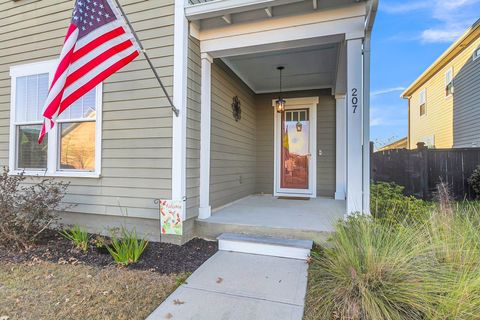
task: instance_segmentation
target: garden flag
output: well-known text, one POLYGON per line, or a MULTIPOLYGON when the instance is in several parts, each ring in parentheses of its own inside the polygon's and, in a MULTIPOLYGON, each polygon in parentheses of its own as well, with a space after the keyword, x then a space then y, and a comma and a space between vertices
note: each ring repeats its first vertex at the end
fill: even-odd
POLYGON ((161 233, 162 235, 169 234, 178 235, 182 235, 182 219, 183 201, 179 200, 160 200, 160 215, 161 233))
POLYGON ((140 47, 118 9, 112 0, 76 0, 71 20, 60 56, 59 63, 50 87, 43 111, 44 123, 38 140, 40 144, 47 132, 52 129, 58 116, 77 100, 104 80, 136 58, 140 52, 140 47))

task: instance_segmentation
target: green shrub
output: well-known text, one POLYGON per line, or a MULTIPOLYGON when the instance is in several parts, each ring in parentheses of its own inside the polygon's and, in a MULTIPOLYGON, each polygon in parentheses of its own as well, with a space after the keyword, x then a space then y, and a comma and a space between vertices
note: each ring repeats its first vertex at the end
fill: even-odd
POLYGON ((354 320, 373 319, 422 319, 429 311, 430 302, 428 276, 431 269, 430 261, 417 258, 424 255, 427 244, 428 234, 425 228, 394 227, 390 224, 365 217, 355 217, 338 224, 332 239, 332 247, 326 248, 321 253, 312 253, 312 261, 309 272, 309 293, 307 299, 306 319, 345 319, 354 320))
POLYGON ((477 166, 476 168, 468 179, 467 178, 468 183, 476 193, 477 197, 480 197, 480 166, 477 166))
POLYGON ((371 213, 374 218, 383 220, 387 220, 390 222, 402 223, 406 222, 408 223, 423 222, 428 218, 430 211, 433 207, 432 203, 410 196, 405 196, 403 193, 404 187, 398 185, 394 183, 378 182, 371 184, 371 213))
POLYGON ((19 248, 25 249, 38 240, 39 235, 53 224, 57 219, 57 212, 67 208, 61 205, 61 201, 65 195, 68 183, 59 182, 48 179, 27 179, 23 173, 10 175, 7 168, 3 166, 3 172, 0 176, 0 245, 13 245, 19 248))
POLYGON ((148 245, 148 241, 144 239, 138 239, 135 228, 129 232, 126 228, 122 227, 121 230, 121 235, 119 239, 113 232, 112 234, 111 245, 107 246, 107 249, 114 259, 116 263, 126 265, 137 262, 144 251, 148 245))
POLYGON ((479 319, 480 309, 480 220, 478 202, 451 203, 446 193, 440 193, 440 205, 432 207, 422 222, 400 222, 387 219, 374 219, 367 217, 354 217, 338 224, 330 246, 313 253, 309 274, 309 289, 305 320, 322 319, 374 320, 381 319, 389 319, 470 320, 479 319))
POLYGON ((60 232, 61 235, 72 242, 75 246, 77 248, 83 251, 83 252, 87 252, 88 250, 89 235, 88 235, 87 231, 83 230, 80 226, 76 225, 61 231, 60 232))

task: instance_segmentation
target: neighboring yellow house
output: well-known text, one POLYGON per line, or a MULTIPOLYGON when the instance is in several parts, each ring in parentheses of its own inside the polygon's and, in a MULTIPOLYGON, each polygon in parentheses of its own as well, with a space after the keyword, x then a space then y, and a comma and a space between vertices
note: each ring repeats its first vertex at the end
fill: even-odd
POLYGON ((480 20, 478 20, 402 93, 401 97, 408 100, 408 149, 416 148, 418 142, 423 142, 430 148, 480 147, 480 20))
POLYGON ((396 149, 403 149, 407 148, 407 137, 404 137, 381 147, 376 151, 384 151, 396 149))

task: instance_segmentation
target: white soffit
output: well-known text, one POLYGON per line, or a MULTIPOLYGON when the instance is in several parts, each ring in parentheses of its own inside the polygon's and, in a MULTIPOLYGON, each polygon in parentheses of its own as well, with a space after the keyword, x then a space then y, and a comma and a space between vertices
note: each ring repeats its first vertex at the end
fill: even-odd
POLYGON ((221 58, 255 93, 277 92, 279 88, 279 73, 276 68, 281 65, 285 67, 282 73, 282 85, 284 91, 302 90, 333 87, 335 80, 335 75, 337 66, 338 44, 329 44, 313 47, 299 48, 261 53, 243 55, 221 58))

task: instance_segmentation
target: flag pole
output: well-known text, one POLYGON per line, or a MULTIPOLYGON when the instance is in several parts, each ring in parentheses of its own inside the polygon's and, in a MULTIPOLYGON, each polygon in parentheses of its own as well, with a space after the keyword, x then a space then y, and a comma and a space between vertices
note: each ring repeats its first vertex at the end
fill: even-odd
POLYGON ((177 117, 179 116, 179 109, 176 108, 166 89, 161 80, 155 68, 141 42, 132 26, 121 5, 118 0, 113 0, 116 2, 117 6, 125 20, 131 31, 140 48, 146 59, 155 76, 159 83, 169 102, 172 110, 177 117))

